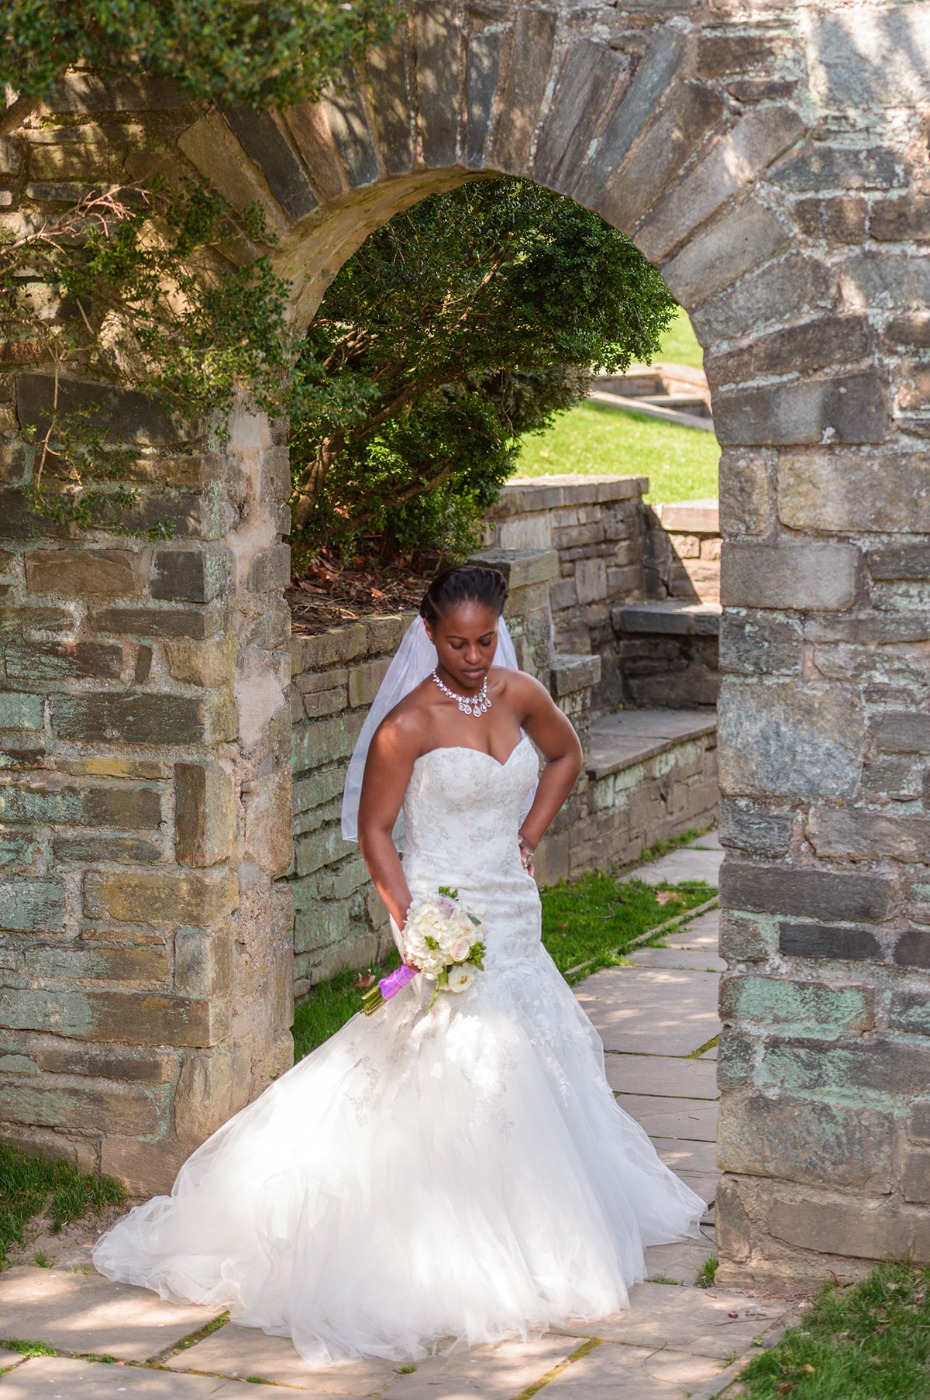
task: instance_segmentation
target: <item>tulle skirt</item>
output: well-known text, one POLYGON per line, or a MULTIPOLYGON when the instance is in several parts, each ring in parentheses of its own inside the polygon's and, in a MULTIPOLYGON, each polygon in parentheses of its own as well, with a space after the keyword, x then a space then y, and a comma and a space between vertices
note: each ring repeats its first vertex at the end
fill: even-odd
POLYGON ((165 1298, 229 1308, 234 1321, 288 1337, 312 1365, 365 1356, 415 1360, 440 1339, 455 1337, 471 1344, 539 1333, 570 1318, 596 1319, 624 1308, 629 1286, 643 1278, 643 1247, 695 1234, 705 1204, 660 1162, 645 1132, 617 1106, 604 1077, 601 1042, 542 946, 530 958, 499 962, 460 997, 444 992, 428 1011, 429 987, 418 979, 371 1018, 358 1015, 215 1133, 182 1167, 171 1193, 138 1206, 97 1242, 93 1262, 110 1278, 149 1287, 165 1298))

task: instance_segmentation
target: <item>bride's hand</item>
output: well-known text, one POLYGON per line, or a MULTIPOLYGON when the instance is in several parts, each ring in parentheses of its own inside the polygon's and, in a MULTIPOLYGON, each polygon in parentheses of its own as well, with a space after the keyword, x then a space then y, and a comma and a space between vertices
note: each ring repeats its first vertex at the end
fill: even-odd
POLYGON ((518 837, 518 841, 520 852, 521 863, 524 869, 529 876, 534 876, 534 848, 523 835, 518 837))

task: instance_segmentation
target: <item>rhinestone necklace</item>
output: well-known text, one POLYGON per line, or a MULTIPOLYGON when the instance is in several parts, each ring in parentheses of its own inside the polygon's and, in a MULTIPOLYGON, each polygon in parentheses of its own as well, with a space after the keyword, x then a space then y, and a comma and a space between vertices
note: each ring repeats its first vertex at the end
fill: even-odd
POLYGON ((486 677, 479 691, 474 697, 462 696, 447 687, 440 678, 435 668, 432 673, 432 678, 443 693, 457 702, 460 711, 478 718, 491 707, 492 703, 487 693, 487 679, 486 677))

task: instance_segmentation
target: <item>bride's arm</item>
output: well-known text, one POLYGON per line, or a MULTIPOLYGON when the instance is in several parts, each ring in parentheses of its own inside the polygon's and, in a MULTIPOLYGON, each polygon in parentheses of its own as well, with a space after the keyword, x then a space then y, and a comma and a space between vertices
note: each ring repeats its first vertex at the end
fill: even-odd
POLYGON ((398 929, 402 929, 412 899, 392 834, 411 775, 416 752, 415 743, 402 725, 389 719, 375 732, 368 752, 360 798, 358 818, 358 838, 360 850, 372 879, 398 929))
POLYGON ((534 849, 569 795, 581 770, 583 759, 581 743, 570 721, 555 704, 543 686, 525 673, 508 674, 508 699, 513 692, 514 709, 522 713, 521 726, 541 751, 546 760, 532 805, 518 832, 522 842, 534 849))

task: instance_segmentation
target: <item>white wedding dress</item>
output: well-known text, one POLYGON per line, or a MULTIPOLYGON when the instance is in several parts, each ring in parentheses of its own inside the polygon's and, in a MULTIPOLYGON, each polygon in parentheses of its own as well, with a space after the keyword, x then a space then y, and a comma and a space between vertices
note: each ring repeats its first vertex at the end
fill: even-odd
POLYGON ((441 993, 432 1010, 420 977, 370 1018, 359 1014, 216 1132, 185 1162, 171 1193, 132 1209, 94 1248, 94 1264, 111 1279, 147 1286, 165 1297, 230 1308, 234 1321, 288 1337, 310 1364, 355 1357, 419 1358, 432 1342, 450 1335, 474 1343, 532 1334, 570 1318, 598 1319, 625 1307, 628 1287, 643 1278, 643 1247, 695 1234, 705 1204, 660 1162, 645 1132, 617 1106, 606 1080, 600 1040, 540 942, 540 905, 535 883, 522 869, 516 836, 521 801, 537 775, 536 752, 524 737, 504 764, 479 750, 440 747, 417 759, 404 804, 407 879, 414 896, 451 885, 470 906, 482 906, 488 933, 485 969, 462 995, 441 993))

